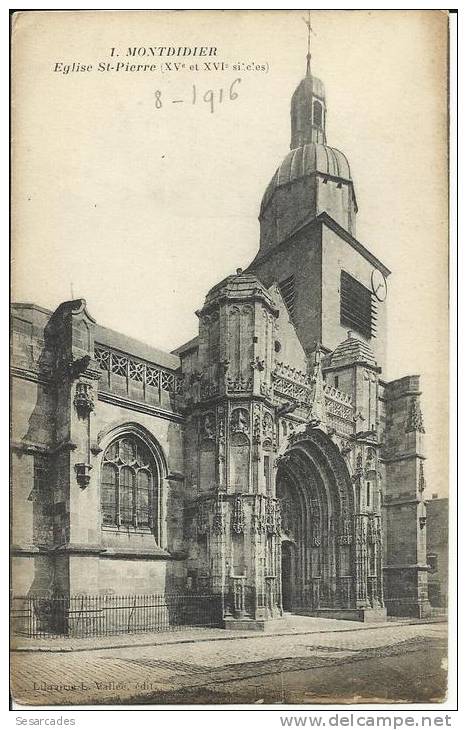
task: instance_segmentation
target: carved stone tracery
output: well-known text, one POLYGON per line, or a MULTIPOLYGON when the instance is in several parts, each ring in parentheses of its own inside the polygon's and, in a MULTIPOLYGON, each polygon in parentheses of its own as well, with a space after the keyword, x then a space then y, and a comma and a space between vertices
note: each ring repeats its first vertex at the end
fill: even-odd
POLYGON ((277 513, 275 500, 269 497, 266 504, 266 532, 269 534, 275 534, 277 527, 276 517, 277 513))
POLYGON ((205 535, 207 532, 209 524, 208 510, 205 502, 201 501, 198 505, 197 520, 197 535, 205 535))
POLYGON ((223 503, 221 498, 218 498, 216 505, 216 509, 213 518, 213 522, 212 527, 214 534, 218 535, 222 535, 225 530, 225 521, 223 507, 223 503))
POLYGON ((233 533, 240 534, 244 533, 245 527, 245 517, 242 499, 240 495, 235 498, 233 509, 232 527, 233 533))
POLYGON ((219 479, 222 484, 223 478, 222 474, 223 464, 225 461, 225 448, 226 444, 225 435, 225 414, 223 406, 219 406, 217 416, 218 414, 218 425, 217 430, 218 448, 219 470, 220 474, 219 479))
POLYGON ((166 391, 170 393, 181 393, 184 382, 184 378, 181 374, 165 370, 155 365, 136 358, 123 355, 109 348, 95 344, 94 356, 101 371, 117 375, 124 377, 128 381, 141 382, 145 388, 148 386, 166 391))

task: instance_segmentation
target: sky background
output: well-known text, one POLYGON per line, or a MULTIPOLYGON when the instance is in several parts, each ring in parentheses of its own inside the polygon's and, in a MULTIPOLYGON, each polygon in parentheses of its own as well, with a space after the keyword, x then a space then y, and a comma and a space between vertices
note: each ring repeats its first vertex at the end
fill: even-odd
MULTIPOLYGON (((263 192, 290 145, 290 97, 305 72, 306 36, 305 11, 255 11, 89 12, 20 13, 13 30, 13 298, 53 309, 69 297, 85 297, 91 315, 101 324, 170 351, 198 333, 194 311, 200 307, 208 289, 239 266, 247 267, 257 251, 259 238, 258 211, 263 192), (170 73, 53 73, 55 62, 92 64, 122 60, 128 46, 217 46, 217 61, 268 66, 268 71, 189 72, 188 64, 212 59, 186 59, 187 69, 170 73), (206 91, 222 89, 225 97, 212 113, 202 98, 206 91), (228 100, 228 87, 238 77, 238 99, 228 100), (161 91, 162 109, 155 109, 155 91, 161 91), (191 105, 192 85, 196 85, 198 103, 191 105), (110 59, 111 46, 120 52, 119 59, 110 59)), ((422 375, 427 454, 427 492, 447 495, 447 279, 448 275, 446 105, 446 15, 440 11, 313 11, 312 72, 324 81, 327 98, 327 141, 349 158, 358 201, 357 238, 392 271, 388 284, 388 380, 416 372, 422 375)), ((132 62, 160 63, 162 59, 145 57, 132 62)))

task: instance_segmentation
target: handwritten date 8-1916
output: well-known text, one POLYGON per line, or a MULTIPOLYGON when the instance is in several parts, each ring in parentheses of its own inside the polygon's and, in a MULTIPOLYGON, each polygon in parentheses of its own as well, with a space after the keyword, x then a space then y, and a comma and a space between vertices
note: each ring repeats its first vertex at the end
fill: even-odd
POLYGON ((155 109, 159 110, 163 108, 165 104, 179 104, 188 103, 195 105, 201 102, 207 105, 213 114, 217 106, 225 101, 235 101, 239 95, 236 89, 243 79, 237 78, 226 88, 209 89, 203 92, 199 91, 197 85, 193 84, 191 88, 191 94, 189 98, 176 98, 166 99, 162 91, 158 89, 154 93, 154 103, 155 109))

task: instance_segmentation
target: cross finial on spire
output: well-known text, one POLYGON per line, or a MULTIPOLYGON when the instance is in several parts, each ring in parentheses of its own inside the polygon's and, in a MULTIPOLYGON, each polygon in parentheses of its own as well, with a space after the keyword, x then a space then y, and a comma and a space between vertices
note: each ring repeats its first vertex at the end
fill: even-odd
POLYGON ((314 33, 311 24, 311 12, 312 11, 308 10, 308 19, 303 18, 304 21, 308 29, 307 50, 307 60, 306 75, 309 76, 311 75, 311 34, 314 33))

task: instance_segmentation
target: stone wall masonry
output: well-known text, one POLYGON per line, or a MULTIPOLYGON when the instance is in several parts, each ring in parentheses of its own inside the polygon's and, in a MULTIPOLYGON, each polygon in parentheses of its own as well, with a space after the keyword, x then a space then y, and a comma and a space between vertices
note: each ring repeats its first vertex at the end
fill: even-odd
MULTIPOLYGON (((108 332, 104 331, 105 351, 108 355, 109 377, 116 377, 115 396, 120 386, 122 406, 107 401, 94 375, 106 372, 94 364, 94 324, 80 301, 62 304, 55 314, 25 304, 14 308, 14 396, 15 412, 13 422, 13 542, 15 553, 15 591, 24 594, 47 591, 88 593, 106 589, 124 592, 122 580, 115 580, 111 570, 99 571, 99 553, 111 551, 114 566, 120 563, 120 573, 130 576, 141 559, 137 590, 144 592, 150 589, 144 583, 144 577, 160 586, 161 577, 180 574, 179 567, 167 571, 168 550, 183 551, 183 463, 182 416, 173 412, 173 398, 182 381, 170 367, 179 363, 175 356, 164 355, 163 366, 120 352, 126 367, 125 387, 118 385, 119 374, 114 372, 122 363, 108 344, 108 332), (162 474, 163 512, 162 547, 156 545, 152 535, 103 532, 101 528, 100 477, 102 450, 100 443, 112 430, 137 424, 159 445, 167 464, 167 473, 162 474), (154 411, 141 412, 143 395, 137 388, 150 387, 150 378, 158 385, 154 411), (114 554, 127 553, 120 561, 114 554), (113 585, 105 586, 106 575, 113 585)), ((142 355, 151 348, 140 348, 142 355)))
POLYGON ((385 423, 383 457, 386 475, 384 492, 385 530, 386 590, 388 598, 388 611, 395 615, 409 614, 419 616, 424 615, 429 609, 427 586, 426 541, 427 532, 424 493, 425 485, 423 475, 423 439, 424 429, 420 406, 420 389, 419 376, 408 376, 386 384, 384 389, 385 423))
POLYGON ((274 283, 280 283, 290 276, 294 276, 295 294, 294 316, 292 318, 301 343, 305 351, 312 352, 317 342, 322 342, 321 313, 322 302, 321 281, 321 228, 317 226, 311 229, 301 232, 283 245, 279 245, 266 256, 255 260, 250 267, 266 287, 270 287, 274 283))
POLYGON ((317 180, 315 176, 308 176, 294 181, 277 189, 260 217, 260 250, 264 252, 272 248, 288 237, 301 221, 309 214, 316 212, 317 180))
POLYGON ((108 593, 117 595, 144 594, 152 593, 157 594, 163 594, 170 591, 171 586, 167 587, 167 561, 153 561, 113 559, 100 558, 98 568, 98 588, 97 593, 108 593))
MULTIPOLYGON (((322 243, 322 345, 332 351, 347 338, 348 329, 347 325, 341 324, 340 311, 340 293, 341 271, 345 271, 371 291, 371 277, 375 265, 357 251, 345 240, 327 226, 323 224, 322 243)), ((372 300, 377 313, 376 320, 376 336, 368 340, 360 333, 356 332, 356 336, 360 339, 368 342, 374 354, 378 366, 382 369, 383 375, 386 367, 387 329, 387 301, 379 303, 373 295, 372 300)), ((388 299, 390 295, 390 282, 388 288, 388 299)))

